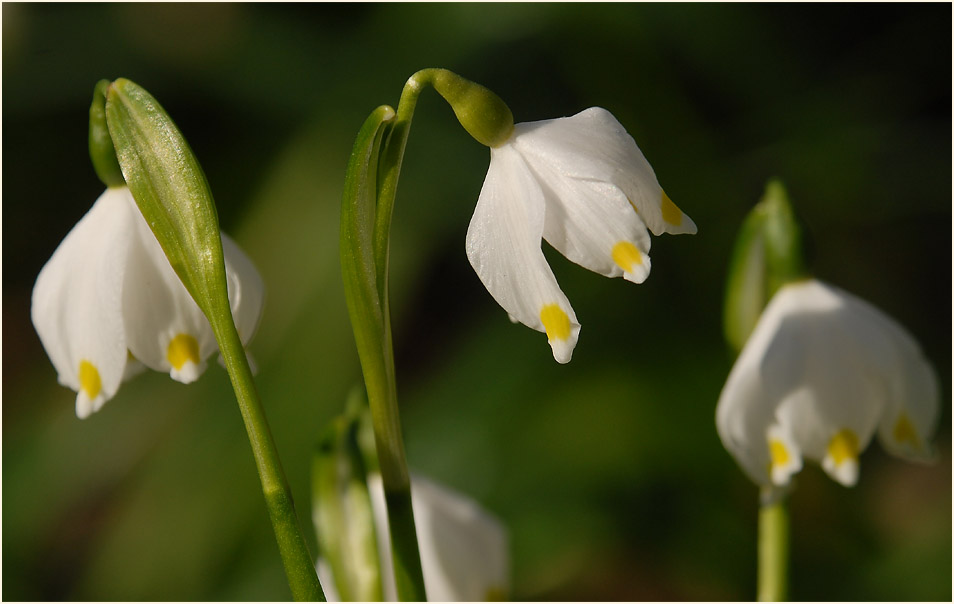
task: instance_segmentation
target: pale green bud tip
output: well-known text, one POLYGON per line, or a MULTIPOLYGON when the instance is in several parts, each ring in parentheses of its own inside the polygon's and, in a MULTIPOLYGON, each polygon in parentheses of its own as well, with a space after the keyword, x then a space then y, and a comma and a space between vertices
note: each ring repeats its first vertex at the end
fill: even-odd
POLYGON ((475 140, 489 147, 498 147, 507 141, 512 134, 514 125, 513 117, 509 108, 500 97, 485 87, 465 79, 445 69, 427 69, 419 73, 425 81, 429 81, 437 92, 451 105, 460 123, 475 140))
POLYGON ((106 118, 106 96, 110 81, 104 79, 99 81, 95 86, 93 98, 89 113, 90 118, 89 127, 89 151, 93 166, 100 180, 108 187, 123 186, 125 182, 108 129, 106 118))
POLYGON ((773 179, 767 183, 765 194, 756 209, 764 215, 763 231, 764 231, 768 275, 771 294, 783 285, 792 281, 803 279, 809 276, 806 259, 802 226, 792 207, 785 187, 779 180, 773 179))
POLYGON ((786 284, 809 276, 804 251, 803 229, 792 208, 785 188, 779 180, 770 180, 763 196, 746 218, 737 237, 728 273, 724 317, 724 328, 727 341, 736 352, 740 351, 768 302, 779 288, 786 284))

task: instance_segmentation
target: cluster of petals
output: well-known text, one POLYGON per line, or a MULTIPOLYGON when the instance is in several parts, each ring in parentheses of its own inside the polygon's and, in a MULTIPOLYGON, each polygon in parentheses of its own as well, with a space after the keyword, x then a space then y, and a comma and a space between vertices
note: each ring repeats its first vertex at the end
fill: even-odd
MULTIPOLYGON (((109 187, 68 234, 38 275, 32 297, 31 318, 43 345, 58 374, 59 382, 77 392, 76 413, 81 419, 100 409, 117 391, 121 382, 147 368, 168 373, 176 380, 189 384, 201 375, 209 358, 218 348, 209 323, 170 265, 127 187, 109 187)), ((245 344, 255 332, 263 305, 264 285, 254 266, 233 241, 222 234, 230 303, 241 339, 245 344)))
POLYGON ((851 486, 858 480, 859 456, 876 432, 885 450, 911 460, 928 460, 931 456, 929 441, 937 421, 939 398, 937 378, 913 337, 899 324, 872 305, 840 289, 812 278, 783 286, 770 301, 732 369, 719 399, 716 416, 718 432, 724 445, 755 483, 770 488, 785 488, 807 459, 820 463, 825 472, 841 484, 851 486))
MULTIPOLYGON (((462 602, 505 600, 509 587, 509 557, 506 531, 500 521, 464 495, 419 475, 412 475, 412 503, 426 593, 429 601, 462 602)), ((380 473, 368 475, 368 486, 376 532, 385 601, 398 601, 391 554, 386 502, 380 473)), ((330 566, 320 558, 317 567, 320 582, 329 601, 339 600, 330 566)))
POLYGON ((596 273, 642 283, 650 272, 650 233, 696 233, 696 225, 672 203, 660 186, 653 171, 637 145, 611 113, 597 106, 565 118, 516 124, 508 141, 492 149, 490 164, 467 235, 466 247, 469 261, 490 293, 514 320, 546 334, 557 362, 569 362, 581 327, 572 308, 558 284, 541 249, 542 238, 570 260, 596 273))

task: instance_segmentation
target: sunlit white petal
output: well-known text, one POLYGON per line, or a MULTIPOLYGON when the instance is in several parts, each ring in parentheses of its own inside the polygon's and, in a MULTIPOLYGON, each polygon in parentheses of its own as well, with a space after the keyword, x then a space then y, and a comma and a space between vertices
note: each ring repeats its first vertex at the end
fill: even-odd
POLYGON ((934 457, 929 441, 936 428, 938 418, 939 390, 937 375, 912 336, 899 324, 886 314, 860 298, 839 290, 853 314, 865 321, 885 339, 884 350, 881 357, 876 359, 879 363, 879 373, 886 384, 887 402, 878 428, 879 440, 890 453, 912 460, 930 460, 934 457))
POLYGON ((561 172, 553 166, 528 154, 525 159, 537 177, 546 200, 544 239, 570 260, 593 271, 609 277, 622 276, 636 283, 642 283, 650 273, 650 238, 645 226, 623 193, 614 184, 571 177, 561 172))
POLYGON ((129 349, 136 358, 153 370, 167 372, 176 380, 185 383, 195 382, 205 369, 207 358, 218 348, 207 319, 192 298, 173 269, 155 237, 140 213, 134 211, 136 236, 128 257, 129 270, 124 289, 124 317, 129 349))
POLYGON ((579 333, 579 324, 571 306, 556 282, 541 249, 544 221, 545 203, 542 190, 527 165, 515 150, 508 146, 491 150, 491 163, 467 235, 467 255, 479 277, 494 298, 510 315, 531 328, 547 333, 555 359, 562 364, 569 361, 579 333))
POLYGON ((641 283, 648 277, 651 266, 649 229, 655 233, 695 233, 695 224, 675 206, 658 184, 654 172, 630 136, 608 111, 594 107, 571 117, 515 125, 509 140, 491 150, 491 163, 468 234, 468 256, 488 290, 511 317, 535 329, 546 332, 556 360, 568 363, 579 334, 579 323, 549 269, 540 249, 541 237, 570 260, 597 273, 641 283))
POLYGON ((794 451, 817 462, 835 480, 849 486, 857 482, 860 456, 877 430, 890 452, 922 451, 937 418, 937 390, 934 375, 913 339, 900 326, 865 302, 841 290, 812 279, 783 286, 766 307, 727 380, 717 408, 717 428, 726 447, 755 481, 764 484, 759 468, 768 465, 773 483, 782 484, 796 469, 775 468, 784 452, 794 451), (760 452, 757 443, 767 433, 769 442, 788 443, 774 452, 760 452))
POLYGON ((760 328, 756 328, 737 359, 721 392, 716 411, 717 431, 724 445, 754 482, 763 485, 770 484, 771 457, 767 441, 769 426, 775 423, 775 410, 780 401, 768 398, 761 368, 765 349, 770 345, 779 321, 776 315, 763 313, 759 323, 760 328))
POLYGON ((670 233, 696 233, 696 225, 670 201, 660 186, 652 168, 632 138, 614 116, 604 108, 592 107, 571 117, 520 124, 516 128, 524 127, 525 136, 515 137, 514 143, 524 154, 536 156, 569 177, 610 183, 618 187, 640 214, 642 220, 653 234, 670 233))
MULTIPOLYGON (((429 601, 483 601, 505 598, 509 588, 509 558, 506 534, 500 522, 468 498, 418 475, 412 475, 412 502, 426 592, 429 601)), ((380 474, 369 475, 368 483, 382 559, 382 575, 385 599, 391 601, 397 600, 386 518, 386 507, 380 474)))
POLYGON ((125 276, 126 258, 132 240, 131 219, 128 202, 128 190, 124 188, 109 188, 103 193, 90 210, 69 233, 40 272, 33 291, 31 314, 34 325, 45 349, 56 369, 60 383, 77 391, 76 412, 81 419, 97 410, 114 395, 122 379, 127 359, 126 342, 122 317, 122 284, 125 276))

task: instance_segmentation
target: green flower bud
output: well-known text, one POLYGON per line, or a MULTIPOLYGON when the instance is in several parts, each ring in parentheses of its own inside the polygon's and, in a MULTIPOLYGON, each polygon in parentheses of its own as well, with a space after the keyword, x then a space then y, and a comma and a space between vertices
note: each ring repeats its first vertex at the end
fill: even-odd
POLYGON ((460 123, 471 136, 480 143, 490 147, 498 147, 509 139, 513 131, 514 123, 511 111, 501 98, 487 88, 463 78, 445 69, 425 69, 414 76, 421 75, 421 80, 431 83, 434 88, 452 107, 460 123))
POLYGON ((807 278, 810 274, 806 260, 802 226, 793 211, 784 187, 779 180, 771 180, 767 185, 763 197, 746 218, 736 240, 728 274, 724 312, 724 330, 727 341, 737 354, 741 350, 756 324, 763 310, 778 289, 790 282, 807 278))
POLYGON ((106 92, 109 86, 109 81, 104 79, 99 81, 95 86, 93 99, 89 112, 90 117, 89 130, 89 151, 93 166, 100 180, 108 187, 123 186, 125 182, 108 129, 106 117, 106 92))
POLYGON ((122 172, 141 212, 155 235, 172 266, 195 301, 216 327, 215 318, 230 319, 223 254, 216 208, 203 171, 187 142, 168 114, 145 89, 126 79, 118 79, 109 86, 106 98, 106 114, 108 127, 122 172))
POLYGON ((374 519, 367 482, 367 472, 360 442, 370 420, 366 401, 360 391, 356 390, 349 397, 348 410, 335 420, 319 441, 312 461, 312 514, 321 557, 329 563, 341 601, 381 601, 383 595, 374 519))

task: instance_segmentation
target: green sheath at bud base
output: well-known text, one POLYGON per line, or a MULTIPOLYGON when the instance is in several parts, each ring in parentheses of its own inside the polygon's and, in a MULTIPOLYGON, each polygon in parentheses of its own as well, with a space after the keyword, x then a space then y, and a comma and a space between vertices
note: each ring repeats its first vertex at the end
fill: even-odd
MULTIPOLYGON (((381 573, 374 516, 367 481, 367 469, 361 444, 362 432, 370 430, 370 415, 362 393, 355 391, 349 396, 348 411, 334 420, 321 438, 314 454, 312 464, 313 519, 321 558, 328 561, 341 601, 379 601, 383 600, 381 573)), ((375 454, 371 443, 371 458, 375 454)))
POLYGON ((809 276, 805 253, 802 227, 792 209, 784 186, 776 179, 767 184, 763 197, 746 218, 736 240, 728 274, 724 315, 724 328, 727 341, 737 353, 741 350, 768 302, 783 285, 809 276))
POLYGON ((182 134, 169 116, 152 95, 135 83, 121 78, 111 84, 107 92, 106 113, 109 130, 123 174, 141 212, 155 235, 172 266, 195 301, 212 322, 215 316, 230 316, 223 255, 216 208, 202 168, 182 134))
POLYGON ((124 186, 125 182, 116 154, 108 128, 106 116, 106 93, 110 83, 105 79, 99 81, 95 87, 93 99, 89 112, 90 119, 89 128, 89 152, 95 170, 100 180, 108 187, 124 186))
POLYGON ((514 124, 512 112, 500 97, 485 87, 465 79, 445 69, 426 69, 414 75, 421 81, 431 83, 434 88, 452 107, 460 123, 475 140, 489 147, 498 147, 509 139, 513 131, 514 124))

